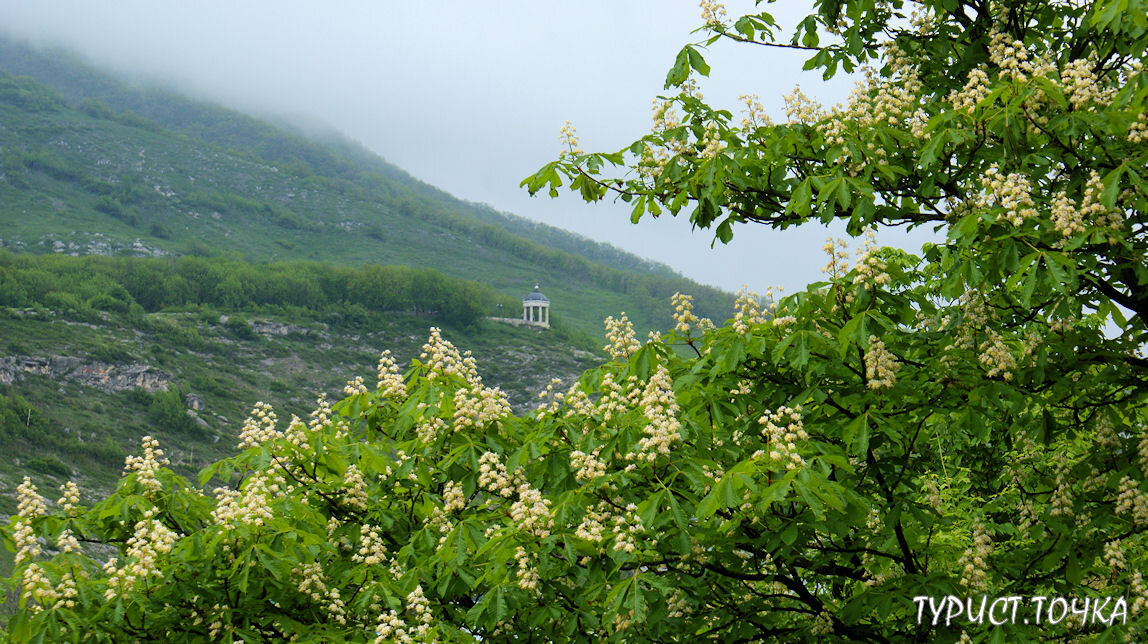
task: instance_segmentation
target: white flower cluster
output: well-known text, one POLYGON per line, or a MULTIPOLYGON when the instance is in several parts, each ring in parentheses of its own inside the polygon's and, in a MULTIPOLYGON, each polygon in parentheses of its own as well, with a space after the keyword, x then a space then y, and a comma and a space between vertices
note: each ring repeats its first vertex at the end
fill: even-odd
POLYGON ((28 610, 34 615, 42 611, 44 607, 51 607, 59 600, 59 594, 54 588, 51 582, 41 567, 35 562, 26 567, 22 573, 22 588, 21 597, 28 610))
POLYGON ((1008 382, 1012 380, 1014 371, 1017 367, 1016 361, 1009 348, 1004 342, 1003 337, 992 328, 987 328, 988 339, 981 343, 979 347, 980 352, 979 360, 988 370, 987 375, 989 378, 999 376, 1008 382))
POLYGON ((487 451, 479 458, 479 476, 478 483, 480 487, 508 499, 515 495, 518 497, 511 505, 509 513, 520 529, 544 538, 549 535, 549 530, 554 525, 550 510, 551 500, 543 498, 541 492, 531 487, 518 469, 512 477, 507 471, 497 454, 487 451))
POLYGON ((645 435, 638 443, 639 453, 627 453, 627 459, 653 461, 660 455, 668 455, 673 444, 681 439, 681 425, 676 416, 679 411, 674 395, 669 371, 662 365, 658 365, 657 370, 647 383, 643 391, 640 405, 647 423, 643 430, 645 435))
POLYGON ((1104 187, 1099 174, 1093 169, 1087 182, 1083 196, 1079 206, 1062 191, 1058 193, 1052 204, 1051 217, 1055 229, 1066 239, 1086 231, 1086 226, 1090 225, 1107 228, 1117 231, 1122 228, 1123 219, 1118 211, 1106 207, 1100 202, 1104 187))
POLYGON ((235 490, 228 488, 216 488, 217 503, 211 514, 214 523, 221 525, 237 525, 241 524, 263 526, 275 516, 270 505, 271 499, 286 491, 283 475, 267 470, 258 470, 244 480, 241 490, 235 490))
POLYGON ((1054 228, 1066 239, 1085 232, 1082 215, 1073 202, 1067 196, 1066 191, 1061 190, 1053 199, 1050 213, 1054 228))
POLYGON ((1067 63, 1061 73, 1061 84, 1066 95, 1075 110, 1082 110, 1090 104, 1109 105, 1117 92, 1114 87, 1103 87, 1093 70, 1097 63, 1094 57, 1090 58, 1074 60, 1067 63))
POLYGON ((364 512, 368 507, 369 498, 364 478, 361 472, 356 465, 352 464, 347 467, 344 474, 342 495, 341 499, 343 503, 350 507, 364 512))
POLYGON ((625 387, 616 381, 612 373, 607 372, 602 377, 599 387, 601 394, 597 402, 594 412, 601 415, 605 421, 609 421, 615 416, 624 414, 628 407, 636 405, 638 388, 636 376, 630 375, 625 382, 625 387))
POLYGON ((823 122, 822 128, 826 144, 832 146, 842 146, 841 154, 851 159, 854 171, 874 158, 883 160, 886 154, 885 149, 872 140, 865 142, 865 157, 853 158, 854 153, 846 147, 845 130, 850 128, 863 135, 882 125, 904 127, 912 119, 916 118, 916 105, 922 85, 916 68, 894 43, 886 43, 884 57, 887 62, 888 76, 883 78, 871 67, 864 68, 865 79, 856 84, 846 104, 836 106, 831 110, 823 122))
POLYGON ((715 158, 721 150, 727 146, 726 142, 722 139, 718 131, 716 123, 711 122, 707 124, 702 137, 698 143, 702 150, 698 154, 699 158, 706 160, 715 158))
POLYGON ((999 69, 1001 79, 1009 79, 1024 83, 1034 72, 1046 68, 1039 60, 1038 65, 1034 65, 1023 42, 1016 40, 1011 40, 1008 34, 1000 30, 995 24, 990 32, 989 54, 991 63, 999 69))
POLYGON ((455 391, 453 400, 454 404, 453 423, 455 430, 471 427, 478 429, 495 424, 501 419, 510 414, 511 410, 506 394, 498 388, 490 388, 472 384, 469 388, 461 388, 455 391))
MULTIPOLYGON (((643 148, 638 166, 639 174, 644 178, 655 181, 660 178, 671 158, 671 153, 678 154, 688 152, 688 145, 683 141, 676 138, 665 140, 664 145, 652 148, 648 146, 643 148)), ((682 122, 676 111, 674 101, 670 100, 661 101, 654 99, 652 103, 652 133, 662 135, 667 131, 681 126, 682 122)))
POLYGON ((421 584, 415 587, 406 597, 407 605, 406 611, 410 613, 418 624, 415 628, 415 635, 420 638, 424 637, 429 629, 433 618, 431 613, 429 601, 425 597, 421 584))
POLYGON ((24 561, 40 555, 41 549, 37 538, 31 525, 31 520, 47 514, 46 500, 38 494, 29 477, 25 476, 17 491, 18 504, 17 517, 12 523, 13 527, 13 537, 17 550, 15 558, 15 565, 19 565, 24 561))
POLYGON ((560 142, 567 148, 561 152, 561 156, 571 156, 583 154, 583 150, 579 147, 579 140, 574 127, 568 119, 560 130, 560 142))
POLYGON ((821 105, 803 93, 798 85, 790 94, 784 96, 785 111, 789 124, 799 124, 811 125, 821 120, 824 115, 821 105))
POLYGON ((1139 431, 1141 436, 1138 446, 1138 459, 1141 472, 1146 476, 1148 476, 1148 427, 1141 426, 1139 431))
POLYGON ((133 471, 137 472, 137 481, 145 490, 145 495, 150 499, 162 489, 162 483, 155 477, 158 470, 164 465, 170 464, 169 460, 164 457, 164 453, 159 447, 158 441, 150 436, 144 436, 141 441, 144 454, 140 457, 130 455, 125 458, 124 474, 127 475, 133 471))
POLYGON ((1120 440, 1120 436, 1109 417, 1101 415, 1097 419, 1095 425, 1095 443, 1098 447, 1111 449, 1119 446, 1120 440))
POLYGON ((682 334, 689 334, 691 325, 697 323, 698 319, 693 313, 693 297, 676 292, 672 297, 672 305, 674 309, 673 318, 676 322, 675 331, 682 334))
POLYGON ((1148 112, 1141 112, 1129 127, 1129 131, 1126 137, 1127 141, 1135 144, 1148 142, 1148 112))
POLYGON ((613 358, 627 358, 642 347, 636 339, 633 326, 623 311, 620 318, 616 320, 613 316, 608 316, 605 321, 606 337, 609 343, 603 349, 613 358))
POLYGON ((354 378, 348 381, 344 387, 343 391, 346 396, 350 396, 358 394, 363 394, 368 392, 368 390, 364 383, 362 376, 355 376, 354 378))
POLYGON ((992 540, 981 521, 976 521, 973 526, 972 539, 972 544, 965 552, 958 563, 962 568, 962 576, 959 583, 971 592, 984 592, 987 588, 987 559, 993 550, 992 540))
POLYGON ((1050 504, 1049 516, 1055 516, 1073 517, 1073 494, 1071 486, 1067 480, 1071 467, 1063 452, 1058 452, 1053 457, 1053 463, 1056 472, 1055 479, 1055 487, 1050 498, 1050 504))
POLYGON ((891 388, 896 383, 896 374, 900 367, 894 355, 886 349, 884 342, 874 335, 869 335, 869 347, 864 356, 868 387, 875 390, 891 388))
POLYGON ((857 250, 858 260, 855 266, 855 275, 853 283, 863 285, 870 289, 876 286, 884 285, 890 283, 890 276, 885 272, 887 267, 885 262, 875 255, 879 249, 876 242, 876 234, 874 228, 869 228, 864 232, 865 238, 863 244, 857 250))
POLYGON ((461 485, 453 481, 447 481, 444 487, 443 494, 443 511, 449 513, 462 511, 466 507, 467 501, 461 485))
POLYGON ((1031 194, 1031 184, 1028 178, 1016 172, 1010 173, 1002 177, 998 164, 994 163, 985 172, 981 179, 983 191, 976 198, 976 206, 982 208, 1000 208, 1004 211, 997 219, 1019 227, 1025 220, 1038 216, 1031 194))
POLYGON ((376 629, 376 637, 373 644, 412 644, 414 640, 408 631, 408 626, 395 611, 390 610, 385 613, 380 613, 376 629))
POLYGON ((319 396, 316 402, 316 408, 310 412, 309 417, 308 428, 312 431, 319 431, 329 423, 332 417, 332 411, 325 392, 322 392, 319 396))
POLYGON ((479 457, 479 472, 478 485, 482 488, 508 498, 513 494, 515 481, 510 476, 497 454, 487 451, 479 457))
POLYGON ((701 17, 706 27, 712 30, 716 28, 719 29, 723 27, 727 19, 727 12, 723 3, 710 0, 702 0, 698 3, 701 10, 701 17))
POLYGON ((767 441, 769 451, 768 456, 769 460, 778 464, 782 464, 789 470, 805 465, 804 458, 798 453, 796 441, 808 440, 809 436, 803 427, 802 416, 802 407, 798 405, 793 408, 783 406, 774 411, 760 417, 758 423, 764 426, 761 432, 762 437, 767 441))
MULTIPOLYGON (((334 439, 345 438, 349 432, 349 426, 344 418, 333 413, 330 404, 327 400, 326 392, 319 394, 316 404, 316 408, 309 414, 308 430, 313 433, 318 433, 329 427, 334 429, 334 439)), ((289 440, 297 439, 302 441, 301 445, 307 441, 305 434, 289 438, 289 440)))
POLYGON ((57 501, 57 505, 59 505, 65 513, 70 514, 74 513, 79 503, 79 490, 77 485, 71 481, 67 481, 59 488, 62 495, 57 501))
POLYGON ((595 508, 588 508, 586 513, 575 532, 575 537, 587 541, 594 543, 601 543, 604 538, 604 523, 608 520, 609 514, 608 507, 605 502, 599 502, 595 508))
POLYGON ((940 510, 943 503, 943 498, 939 486, 934 478, 926 478, 920 486, 926 500, 933 509, 940 510))
POLYGON ((406 387, 398 366, 389 350, 384 350, 380 357, 377 368, 377 387, 381 394, 387 397, 402 398, 406 397, 406 387))
POLYGON ((969 72, 968 80, 961 90, 952 92, 947 98, 950 103, 956 111, 970 113, 974 110, 976 106, 989 95, 989 77, 982 69, 976 68, 969 72))
POLYGON ((637 536, 645 531, 643 521, 637 514, 637 506, 631 503, 626 506, 624 513, 613 517, 614 550, 629 553, 633 553, 637 548, 637 536))
POLYGON ((548 400, 548 403, 539 407, 537 411, 538 418, 542 418, 545 414, 557 412, 565 398, 565 393, 556 390, 562 383, 561 379, 556 378, 552 378, 547 385, 546 389, 538 393, 538 398, 542 400, 548 400))
POLYGON ((299 592, 308 597, 312 602, 321 603, 329 614, 331 619, 345 625, 347 620, 345 605, 341 598, 339 588, 328 588, 321 564, 316 561, 293 569, 292 574, 301 578, 298 588, 299 592))
POLYGON ((515 558, 517 563, 517 578, 516 585, 522 589, 536 593, 539 593, 540 578, 536 568, 532 564, 524 547, 519 546, 516 550, 515 558))
POLYGON ((80 552, 80 546, 79 542, 70 529, 64 529, 56 540, 56 545, 58 550, 63 553, 76 553, 80 552))
POLYGON ((352 557, 352 561, 370 566, 383 564, 387 562, 387 555, 385 546, 379 533, 379 527, 368 524, 363 524, 360 529, 360 544, 358 549, 352 557))
POLYGON ((766 322, 758 294, 750 290, 743 285, 735 301, 735 312, 732 327, 739 334, 747 333, 752 326, 766 322))
POLYGON ((840 238, 835 241, 832 237, 828 237, 822 249, 829 257, 829 262, 823 267, 822 272, 826 273, 834 280, 844 276, 848 271, 848 265, 847 260, 849 256, 846 242, 840 238))
POLYGON ((687 597, 680 588, 676 588, 673 593, 666 601, 666 606, 667 616, 671 618, 682 618, 693 611, 687 597))
POLYGON ((1115 513, 1120 514, 1130 513, 1136 526, 1142 526, 1148 523, 1148 497, 1140 491, 1138 482, 1126 475, 1121 480, 1115 507, 1115 513))
POLYGON ((565 417, 570 418, 576 415, 588 416, 594 412, 595 405, 586 392, 582 390, 576 381, 565 394, 563 397, 563 402, 568 408, 565 417))
POLYGON ((308 427, 301 419, 293 414, 286 430, 282 433, 285 441, 298 448, 302 448, 308 444, 308 427))
POLYGON ((758 127, 771 127, 773 123, 770 117, 766 114, 758 96, 755 94, 745 95, 747 94, 739 95, 738 100, 745 103, 746 107, 746 112, 741 123, 742 128, 746 130, 758 127))
MULTIPOLYGON (((441 430, 445 429, 447 425, 446 421, 439 416, 429 415, 424 415, 416 422, 416 434, 419 442, 425 444, 429 444, 435 441, 441 430)), ((425 403, 420 403, 420 407, 425 407, 425 403)))
POLYGON ((1138 570, 1132 572, 1133 573, 1129 582, 1129 594, 1134 598, 1130 607, 1130 611, 1134 615, 1138 614, 1146 608, 1148 608, 1148 584, 1146 584, 1142 573, 1138 570))
POLYGON ((551 503, 549 499, 544 499, 541 492, 523 481, 517 486, 518 500, 511 504, 510 513, 511 517, 518 525, 521 530, 542 538, 548 537, 553 526, 553 520, 551 516, 551 503))
POLYGON ((127 541, 126 560, 122 568, 118 568, 113 561, 107 562, 102 569, 109 575, 107 589, 104 594, 106 600, 111 601, 116 597, 117 591, 121 593, 131 589, 138 580, 149 578, 161 579, 164 575, 158 566, 160 557, 170 552, 179 535, 154 518, 159 509, 153 507, 146 511, 143 518, 134 525, 133 536, 127 541))
MULTIPOLYGON (((986 306, 983 294, 976 290, 970 288, 958 298, 960 314, 953 343, 946 346, 945 351, 950 351, 956 349, 972 349, 975 345, 974 333, 987 324, 990 318, 995 319, 996 315, 986 306)), ((941 319, 941 327, 948 327, 951 322, 951 317, 947 315, 941 319)), ((952 359, 947 355, 942 358, 942 364, 946 364, 952 359)))
POLYGON ((460 353, 453 344, 442 338, 440 329, 436 327, 431 327, 427 342, 422 346, 420 357, 429 367, 428 380, 434 380, 439 374, 461 376, 471 385, 481 384, 481 379, 478 375, 476 364, 470 352, 460 353))
POLYGON ((1107 565, 1114 570, 1122 569, 1126 567, 1126 563, 1123 546, 1120 540, 1113 540, 1115 541, 1106 542, 1103 547, 1104 559, 1107 565))
POLYGON ((606 474, 606 468, 605 463, 599 458, 600 446, 588 454, 578 450, 572 451, 570 456, 571 464, 571 468, 575 470, 575 478, 581 482, 589 482, 606 474))
POLYGON ((254 406, 249 416, 245 421, 240 433, 239 449, 258 446, 279 437, 280 433, 276 429, 277 417, 270 404, 259 401, 254 406))

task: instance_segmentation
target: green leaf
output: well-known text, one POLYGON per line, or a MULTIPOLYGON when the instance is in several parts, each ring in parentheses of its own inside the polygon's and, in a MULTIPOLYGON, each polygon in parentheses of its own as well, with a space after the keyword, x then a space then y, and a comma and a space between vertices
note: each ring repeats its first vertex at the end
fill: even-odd
POLYGON ((858 416, 848 423, 843 430, 842 435, 843 442, 848 446, 850 453, 862 458, 867 453, 869 442, 869 433, 868 412, 858 416))
POLYGON ((1101 202, 1106 208, 1114 208, 1120 192, 1120 179, 1122 174, 1129 169, 1126 161, 1105 175, 1102 181, 1104 185, 1101 202))
POLYGON ((710 72, 710 67, 705 61, 702 55, 692 46, 688 46, 683 50, 687 52, 689 65, 700 74, 703 76, 708 76, 710 72))
POLYGON ((732 240, 733 236, 731 221, 727 218, 720 223, 715 232, 715 237, 724 244, 728 244, 732 240))
POLYGON ((681 85, 687 79, 689 72, 689 51, 690 47, 687 46, 678 53, 673 65, 667 74, 663 89, 667 89, 681 85))
POLYGON ((786 207, 786 214, 794 214, 805 217, 810 215, 811 211, 810 206, 812 198, 812 188, 811 179, 807 178, 797 184, 786 207))

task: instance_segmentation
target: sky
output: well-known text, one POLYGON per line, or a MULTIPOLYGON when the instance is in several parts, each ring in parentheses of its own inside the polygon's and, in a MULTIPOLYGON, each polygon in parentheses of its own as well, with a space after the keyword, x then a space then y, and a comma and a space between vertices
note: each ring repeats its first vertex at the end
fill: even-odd
MULTIPOLYGON (((191 2, 148 0, 0 0, 0 30, 35 43, 66 46, 109 70, 258 115, 336 129, 420 179, 462 198, 569 230, 668 265, 690 278, 735 292, 743 284, 759 292, 776 285, 791 293, 822 277, 824 237, 844 233, 813 224, 781 232, 754 225, 737 227, 732 244, 711 246, 712 231, 693 231, 685 214, 630 224, 628 206, 622 202, 587 204, 574 194, 530 197, 518 183, 560 153, 559 130, 567 119, 575 124, 584 150, 614 152, 648 132, 652 99, 663 93, 664 77, 681 45, 702 40, 698 4, 691 0, 583 0, 575 2, 444 0, 422 2, 370 0, 198 0, 191 2)), ((707 101, 737 113, 739 94, 756 94, 775 120, 783 120, 783 96, 797 85, 827 106, 844 100, 854 81, 844 76, 825 83, 818 74, 800 71, 804 58, 799 52, 718 42, 704 53, 713 70, 701 87, 707 101)), ((804 16, 805 0, 788 0, 766 6, 786 29, 804 16)), ((931 232, 882 231, 880 242, 916 250, 931 232)), ((754 11, 754 3, 727 2, 730 16, 754 11)))

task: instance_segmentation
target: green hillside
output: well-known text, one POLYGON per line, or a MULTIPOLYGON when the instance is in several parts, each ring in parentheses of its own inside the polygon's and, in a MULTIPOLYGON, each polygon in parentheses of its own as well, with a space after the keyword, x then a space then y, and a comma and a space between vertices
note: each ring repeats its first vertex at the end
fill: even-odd
POLYGON ((72 478, 95 490, 112 485, 125 457, 143 435, 154 434, 185 473, 229 453, 244 419, 256 400, 271 403, 285 423, 293 413, 305 418, 322 392, 340 399, 346 379, 357 374, 373 387, 379 353, 388 349, 403 366, 418 357, 431 325, 442 326, 444 337, 475 355, 486 383, 501 387, 518 410, 536 405, 535 394, 556 377, 569 384, 585 369, 599 362, 596 341, 563 326, 547 331, 492 323, 442 306, 442 302, 498 301, 482 286, 425 270, 372 268, 351 269, 308 263, 258 265, 218 258, 165 259, 15 255, 0 250, 0 440, 6 451, 0 462, 0 514, 10 512, 15 484, 27 473, 52 486, 72 478), (437 304, 417 292, 434 290, 437 304))
POLYGON ((447 274, 479 280, 503 294, 519 297, 539 283, 553 302, 553 317, 598 336, 603 317, 625 310, 641 332, 670 325, 668 299, 676 290, 694 294, 699 314, 723 319, 730 314, 731 296, 682 278, 665 267, 575 235, 459 200, 418 181, 360 147, 343 140, 317 142, 237 112, 189 100, 161 90, 137 88, 100 73, 59 52, 46 54, 5 39, 0 44, 0 97, 3 148, 0 152, 0 244, 15 251, 87 254, 179 255, 217 248, 256 261, 292 259, 327 261, 345 265, 390 264, 437 268, 447 274))

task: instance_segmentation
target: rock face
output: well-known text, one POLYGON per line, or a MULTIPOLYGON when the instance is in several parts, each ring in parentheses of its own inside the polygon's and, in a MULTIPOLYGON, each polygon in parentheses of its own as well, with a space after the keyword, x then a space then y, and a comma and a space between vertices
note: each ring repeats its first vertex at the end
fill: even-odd
POLYGON ((311 330, 300 326, 269 321, 257 321, 253 320, 248 323, 256 333, 266 336, 284 337, 292 333, 297 333, 307 335, 311 330))
POLYGON ((111 392, 140 388, 149 392, 166 391, 172 377, 145 364, 115 365, 97 361, 87 362, 78 358, 61 356, 41 357, 11 356, 0 358, 0 383, 10 384, 17 378, 26 374, 44 376, 56 381, 69 381, 111 392))
POLYGON ((195 393, 188 393, 185 397, 185 403, 189 410, 198 411, 202 411, 205 407, 204 399, 195 393))

